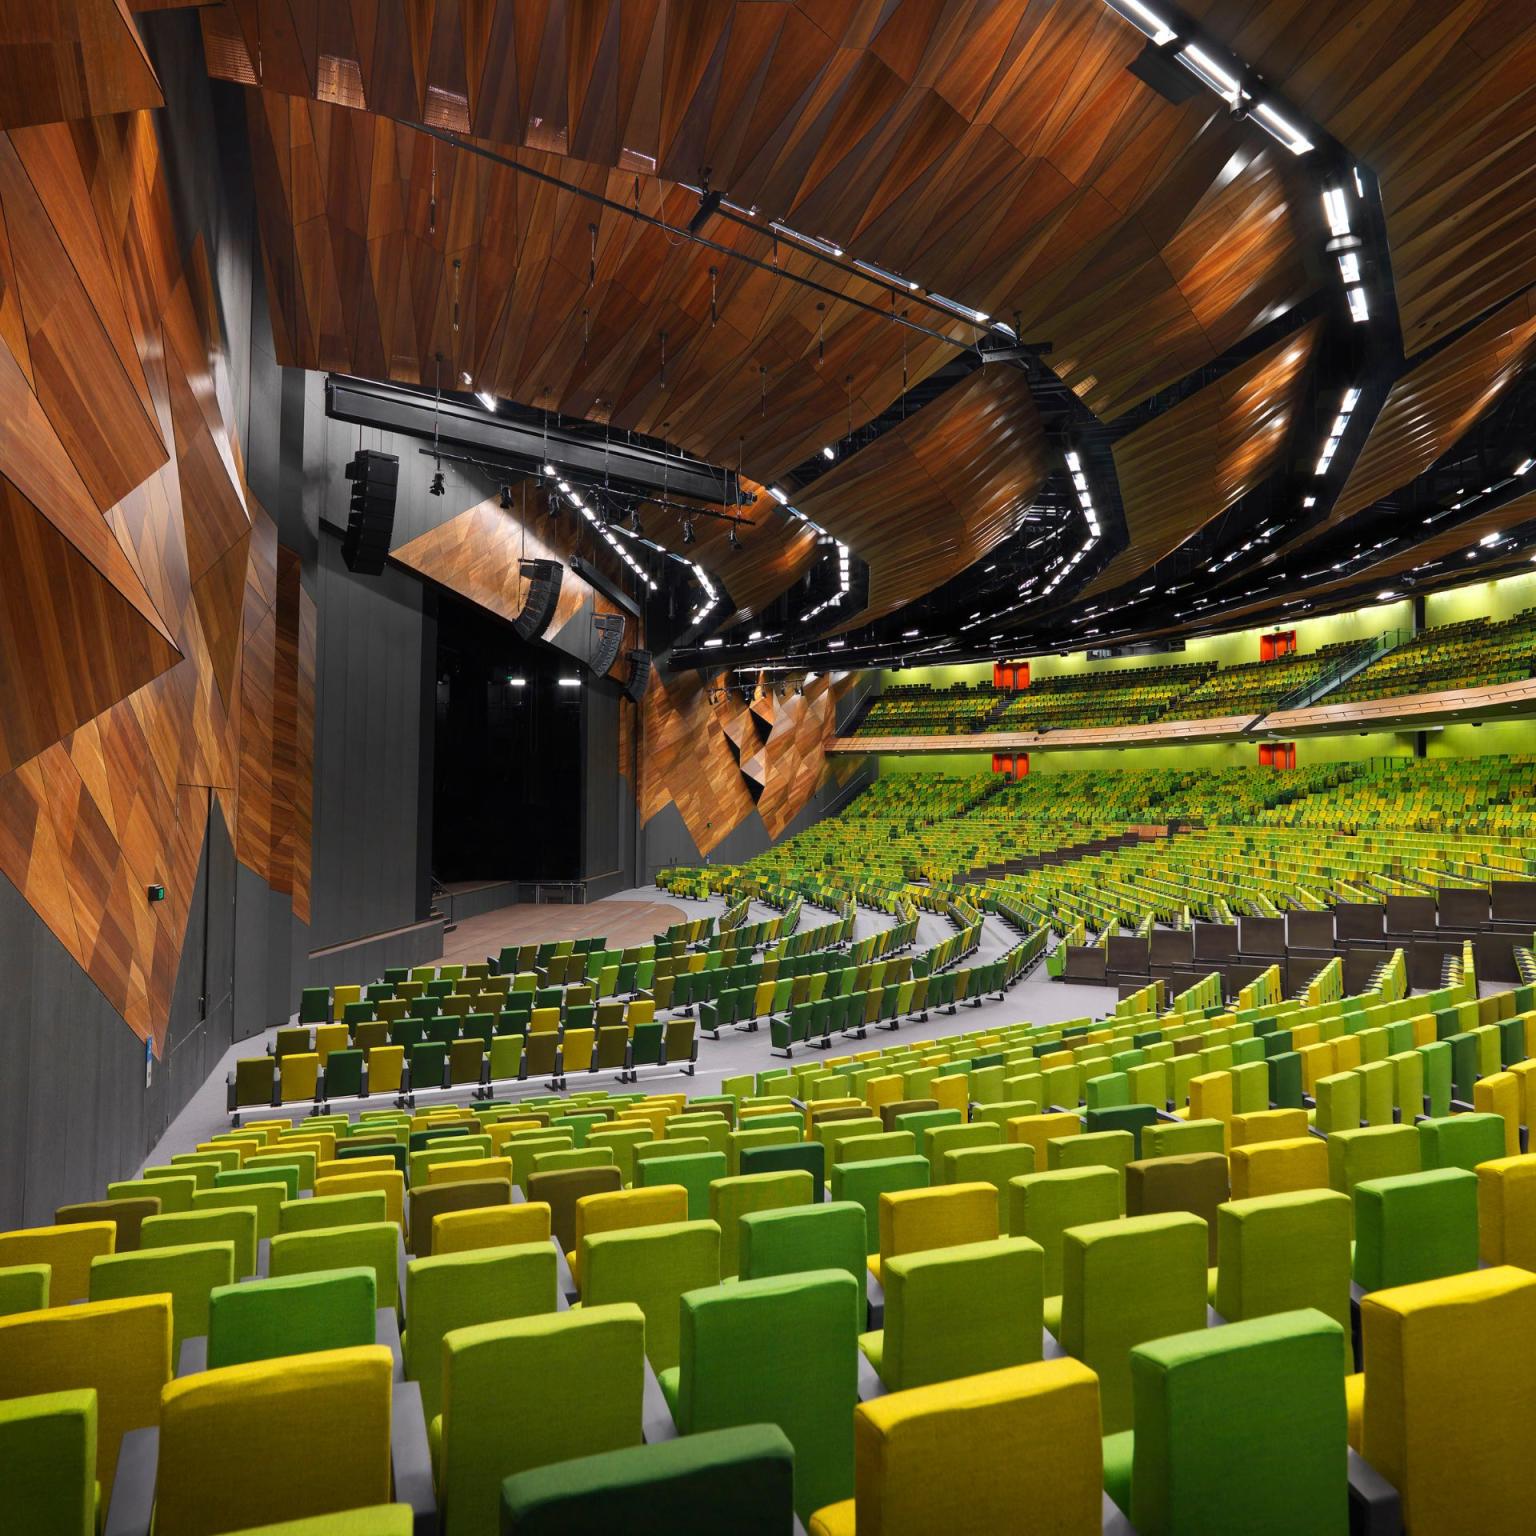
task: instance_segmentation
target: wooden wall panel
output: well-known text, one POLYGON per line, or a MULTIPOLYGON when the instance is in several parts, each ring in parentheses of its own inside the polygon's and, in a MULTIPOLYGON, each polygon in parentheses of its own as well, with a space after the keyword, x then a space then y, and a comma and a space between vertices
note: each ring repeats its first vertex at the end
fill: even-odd
POLYGON ((162 104, 158 82, 124 0, 12 0, 0 9, 0 129, 126 112, 162 104))
MULTIPOLYGON (((744 699, 740 691, 724 689, 725 675, 680 674, 666 677, 654 671, 643 701, 639 804, 642 824, 673 803, 700 853, 707 855, 756 810, 772 839, 781 835, 834 770, 825 750, 835 736, 835 705, 853 683, 853 673, 823 674, 804 684, 804 692, 744 699)), ((628 721, 620 737, 620 765, 627 765, 628 721)), ((840 777, 853 770, 837 765, 840 777)))
MULTIPOLYGON (((208 819, 215 796, 249 866, 307 908, 310 750, 300 737, 313 726, 313 622, 289 556, 292 620, 278 667, 276 530, 246 490, 210 276, 200 239, 181 256, 152 114, 137 110, 0 132, 0 272, 0 592, 0 866, 110 1004, 139 1036, 163 1043, 208 819), (148 885, 165 884, 166 900, 150 904, 148 885), (274 740, 282 751, 281 774, 272 774, 274 740), (279 712, 282 733, 259 727, 279 712)), ((7 36, 0 18, 0 105, 9 100, 7 36)), ((87 47, 78 60, 88 82, 98 62, 87 47)), ((106 113, 117 98, 92 96, 91 109, 106 113)))
POLYGON ((997 367, 977 371, 919 412, 817 479, 797 500, 800 509, 856 551, 870 566, 869 603, 862 616, 867 620, 889 613, 945 582, 987 554, 1016 528, 1052 465, 1047 444, 1025 375, 1011 368, 997 367))
POLYGON ((1320 324, 1313 322, 1129 434, 1114 446, 1114 457, 1130 542, 1083 592, 1085 597, 1108 591, 1146 571, 1269 476, 1287 449, 1291 424, 1303 391, 1320 324))

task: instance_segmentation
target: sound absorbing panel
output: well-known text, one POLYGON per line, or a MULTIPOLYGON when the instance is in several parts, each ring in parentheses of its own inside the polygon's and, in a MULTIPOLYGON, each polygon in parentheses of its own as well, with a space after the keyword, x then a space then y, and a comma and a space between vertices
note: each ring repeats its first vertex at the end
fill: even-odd
POLYGON ((554 560, 523 560, 520 564, 521 575, 530 583, 523 609, 514 621, 514 626, 519 636, 526 640, 536 639, 544 632, 554 613, 560 590, 564 567, 554 560))
POLYGON ((630 672, 625 691, 630 699, 638 704, 643 697, 648 685, 651 669, 651 653, 643 649, 635 649, 628 653, 630 672))
POLYGON ((590 668, 595 676, 604 676, 616 661, 623 640, 624 622, 622 615, 593 614, 594 643, 590 668))
POLYGON ((388 556, 393 526, 398 476, 398 457, 375 450, 359 450, 345 470, 346 478, 352 482, 348 521, 342 544, 342 557, 348 568, 360 574, 376 575, 382 573, 388 556))

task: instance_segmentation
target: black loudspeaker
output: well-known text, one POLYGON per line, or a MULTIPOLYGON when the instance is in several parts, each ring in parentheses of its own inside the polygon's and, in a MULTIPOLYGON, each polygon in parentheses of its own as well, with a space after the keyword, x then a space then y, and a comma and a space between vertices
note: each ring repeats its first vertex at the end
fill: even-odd
POLYGON ((360 450, 346 468, 346 478, 352 482, 347 526, 342 541, 342 557, 347 567, 358 574, 376 575, 382 573, 389 552, 394 518, 399 466, 397 456, 372 450, 360 450))
POLYGON ((625 690, 629 698, 636 703, 640 702, 647 688, 651 669, 651 653, 641 648, 629 652, 630 675, 625 690))
POLYGON ((595 639, 590 668, 595 676, 603 677, 616 662, 623 638, 624 621, 621 615, 594 614, 593 619, 595 639))
POLYGON ((559 596, 564 568, 560 563, 551 560, 535 559, 520 562, 520 572, 529 584, 523 608, 514 621, 514 627, 519 636, 525 640, 537 639, 542 634, 553 617, 559 596))

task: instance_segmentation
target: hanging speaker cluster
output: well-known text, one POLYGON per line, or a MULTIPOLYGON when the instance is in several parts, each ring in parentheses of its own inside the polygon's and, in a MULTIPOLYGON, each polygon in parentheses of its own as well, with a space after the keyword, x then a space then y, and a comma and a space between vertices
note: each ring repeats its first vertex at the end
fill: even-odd
POLYGON ((594 632, 594 644, 591 662, 592 674, 600 677, 606 675, 617 659, 623 638, 624 622, 622 615, 595 614, 593 618, 594 632))
POLYGON ((382 573, 389 553, 395 509, 399 465, 397 456, 373 450, 360 450, 346 467, 345 474, 351 485, 348 519, 342 542, 342 557, 347 567, 358 574, 377 575, 382 573))
POLYGON ((651 652, 641 649, 635 649, 628 653, 630 671, 625 690, 629 698, 637 704, 641 701, 648 685, 651 668, 651 652))
POLYGON ((523 640, 533 640, 542 635, 553 617, 561 586, 563 566, 555 561, 544 559, 523 560, 520 564, 520 573, 529 584, 523 608, 514 621, 514 629, 523 640))

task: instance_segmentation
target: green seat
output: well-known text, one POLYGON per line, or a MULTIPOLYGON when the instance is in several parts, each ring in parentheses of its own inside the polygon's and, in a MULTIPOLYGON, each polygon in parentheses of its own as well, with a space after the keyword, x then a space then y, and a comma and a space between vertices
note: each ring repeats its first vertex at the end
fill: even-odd
POLYGON ((284 1202, 279 1212, 279 1233, 285 1233, 384 1222, 388 1215, 388 1196, 381 1190, 341 1195, 302 1199, 284 1202))
POLYGON ((1041 1360, 1044 1292, 1043 1253, 1039 1245, 1023 1238, 1000 1238, 994 1241, 934 1249, 885 1259, 881 1273, 885 1302, 883 1329, 864 1335, 859 1343, 889 1391, 899 1391, 1041 1360))
POLYGON ((817 1509, 852 1496, 854 1415, 858 1380, 856 1304, 861 1288, 853 1277, 841 1271, 812 1271, 692 1291, 682 1298, 680 1366, 660 1374, 660 1384, 679 1431, 685 1436, 709 1430, 759 1423, 777 1424, 795 1448, 795 1511, 804 1522, 817 1509))
POLYGON ((645 1317, 637 1306, 620 1303, 454 1329, 444 1337, 442 1412, 428 1427, 434 1446, 442 1536, 498 1536, 502 1480, 523 1471, 568 1462, 575 1457, 641 1445, 645 1317), (537 1391, 508 1391, 509 1382, 538 1382, 537 1391))
POLYGON ((1315 1311, 1298 1311, 1152 1340, 1130 1351, 1136 1429, 1109 1436, 1105 1443, 1105 1489, 1141 1532, 1241 1531, 1246 1536, 1347 1536, 1350 1526, 1344 1375, 1346 1336, 1338 1322, 1315 1311))
POLYGON ((719 1529, 722 1511, 729 1509, 731 1536, 781 1536, 792 1527, 795 1451, 781 1430, 770 1424, 757 1424, 697 1434, 638 1447, 583 1457, 509 1477, 502 1486, 503 1536, 605 1536, 622 1530, 628 1536, 668 1536, 719 1529))
MULTIPOLYGON (((635 1157, 634 1188, 645 1188, 666 1185, 680 1185, 687 1191, 689 1220, 708 1220, 710 1213, 710 1186, 715 1180, 727 1177, 727 1159, 722 1153, 709 1151, 699 1151, 676 1156, 635 1157)), ((654 1143, 663 1147, 667 1143, 654 1143)))
POLYGON ((1360 1182, 1421 1172, 1421 1139, 1415 1126, 1410 1124, 1366 1127, 1331 1133, 1328 1138, 1329 1182, 1332 1189, 1349 1196, 1360 1182))
POLYGON ((1059 1338, 1063 1349, 1099 1374, 1104 1431, 1109 1435, 1132 1426, 1130 1351, 1136 1344, 1205 1327, 1207 1302, 1207 1239, 1204 1221, 1187 1213, 1167 1213, 1072 1227, 1063 1237, 1063 1286, 1059 1338))
POLYGON ((307 1353, 376 1343, 375 1305, 377 1296, 374 1271, 365 1267, 336 1268, 319 1273, 290 1274, 219 1287, 212 1292, 209 1301, 207 1364, 210 1369, 307 1353))
POLYGON ((93 1387, 0 1399, 0 1466, 5 1486, 0 1494, 0 1526, 9 1531, 47 1536, 95 1536, 97 1529, 97 1392, 93 1387))
POLYGON ((290 1192, 288 1182, 272 1180, 258 1183, 196 1191, 193 1198, 193 1213, 224 1209, 249 1209, 255 1211, 258 1238, 269 1238, 277 1233, 280 1207, 283 1201, 295 1197, 296 1191, 290 1192))
POLYGON ((930 1187, 930 1167, 925 1157, 909 1156, 833 1164, 831 1179, 831 1196, 834 1201, 852 1201, 858 1203, 865 1211, 867 1254, 879 1252, 879 1196, 883 1194, 930 1187))
POLYGON ((411 1260, 406 1269, 406 1329, 401 1338, 407 1375, 420 1385, 423 1411, 428 1421, 441 1412, 443 1340, 452 1329, 554 1312, 557 1306, 557 1259, 550 1243, 532 1243, 443 1254, 411 1260))
POLYGON ((714 1180, 710 1187, 710 1217, 719 1224, 721 1232, 721 1278, 735 1277, 739 1272, 739 1223, 742 1216, 754 1211, 809 1205, 814 1201, 812 1175, 801 1168, 782 1172, 745 1175, 714 1180))
POLYGON ((1476 1270, 1479 1265, 1477 1175, 1463 1167, 1438 1167, 1418 1173, 1362 1182, 1354 1190, 1355 1243, 1354 1280, 1363 1291, 1406 1285, 1476 1270))
POLYGON ((269 1246, 269 1273, 273 1278, 311 1274, 332 1269, 361 1267, 371 1269, 376 1277, 376 1305, 381 1308, 398 1306, 398 1264, 399 1228, 394 1222, 387 1221, 288 1233, 275 1236, 269 1246))
POLYGON ((1199 1119, 1186 1121, 1158 1122, 1143 1126, 1140 1137, 1140 1156, 1144 1159, 1163 1157, 1226 1152, 1226 1129, 1222 1121, 1215 1119, 1199 1119))
POLYGON ((856 1201, 823 1201, 812 1206, 754 1212, 740 1219, 740 1278, 749 1280, 816 1270, 841 1269, 853 1276, 860 1285, 858 1313, 861 1327, 864 1314, 863 1292, 867 1261, 865 1212, 856 1201))
POLYGON ((245 1167, 216 1175, 214 1190, 235 1189, 279 1183, 285 1188, 284 1199, 293 1200, 300 1196, 300 1172, 295 1164, 264 1164, 258 1167, 245 1167))
POLYGON ((652 1368, 659 1373, 678 1364, 680 1303, 684 1293, 720 1283, 720 1226, 709 1220, 688 1220, 593 1234, 585 1239, 581 1263, 583 1306, 603 1306, 626 1302, 636 1304, 646 1316, 645 1349, 652 1368))
POLYGON ((1332 1190, 1306 1190, 1225 1203, 1217 1213, 1218 1263, 1214 1299, 1215 1310, 1229 1323, 1308 1308, 1317 1310, 1347 1329, 1350 1325, 1350 1200, 1332 1190))
POLYGON ((795 1142, 783 1145, 743 1147, 740 1152, 740 1174, 746 1176, 802 1170, 810 1174, 812 1179, 812 1202, 817 1203, 825 1199, 825 1150, 819 1142, 795 1142))
POLYGON ((1010 1184, 1011 1180, 1035 1172, 1035 1148, 1025 1142, 963 1147, 943 1153, 943 1178, 936 1181, 949 1184, 982 1182, 992 1184, 998 1193, 999 1209, 998 1232, 1008 1236, 1011 1217, 1010 1184))
POLYGON ((1119 1188, 1120 1213, 1124 1212, 1125 1168, 1134 1159, 1136 1140, 1128 1130, 1112 1130, 1051 1139, 1047 1144, 1048 1171, 1090 1168, 1109 1168, 1115 1172, 1119 1188))
POLYGON ((1041 1246, 1043 1254, 1043 1284, 1045 1296, 1052 1297, 1062 1294, 1064 1235, 1068 1228, 1113 1220, 1121 1211, 1120 1178, 1112 1168, 1090 1167, 1034 1173, 1011 1180, 1008 1228, 1009 1236, 1027 1238, 1041 1246))
POLYGON ((359 1097, 362 1093, 363 1070, 366 1052, 358 1047, 330 1051, 323 1070, 323 1090, 325 1099, 359 1097))
POLYGON ((233 1279, 237 1281, 255 1274, 258 1248, 257 1213, 248 1207, 178 1213, 148 1218, 141 1229, 140 1252, 146 1249, 229 1242, 233 1245, 233 1279))
POLYGON ((1422 1120, 1418 1125, 1422 1169, 1426 1170, 1456 1168, 1471 1171, 1481 1162, 1497 1160, 1506 1155, 1505 1140, 1506 1130, 1503 1116, 1492 1113, 1466 1113, 1422 1120))
POLYGON ((47 1264, 27 1264, 0 1268, 0 1317, 47 1308, 49 1304, 51 1266, 47 1264))
POLYGON ((101 1301, 166 1293, 172 1297, 173 1354, 186 1338, 207 1333, 209 1325, 209 1296, 215 1288, 234 1284, 235 1244, 227 1241, 173 1247, 143 1248, 135 1252, 98 1257, 92 1261, 89 1301, 101 1301))
POLYGON ((192 1196, 201 1185, 193 1173, 188 1172, 181 1176, 149 1178, 113 1182, 107 1185, 107 1198, 111 1200, 146 1198, 159 1198, 161 1214, 184 1212, 192 1210, 192 1196))

